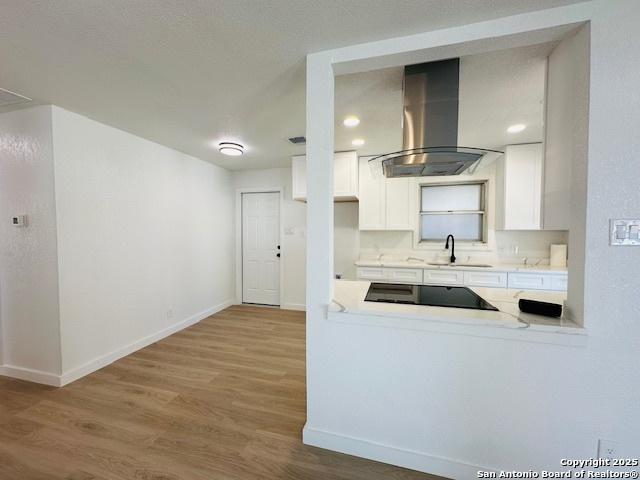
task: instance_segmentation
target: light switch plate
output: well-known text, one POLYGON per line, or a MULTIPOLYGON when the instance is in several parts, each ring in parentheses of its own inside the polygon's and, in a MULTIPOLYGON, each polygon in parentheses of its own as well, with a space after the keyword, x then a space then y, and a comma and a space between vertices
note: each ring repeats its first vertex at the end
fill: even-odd
POLYGON ((640 219, 610 219, 610 245, 615 246, 640 246, 640 239, 639 235, 640 229, 640 219))

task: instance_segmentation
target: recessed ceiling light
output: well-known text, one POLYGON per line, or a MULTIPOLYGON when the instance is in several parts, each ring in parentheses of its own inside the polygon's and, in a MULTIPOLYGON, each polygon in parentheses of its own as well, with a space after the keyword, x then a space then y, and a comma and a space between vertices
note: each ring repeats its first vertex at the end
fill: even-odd
POLYGON ((361 138, 357 138, 353 140, 352 143, 353 146, 362 146, 365 144, 365 140, 361 138))
POLYGON ((233 156, 241 156, 244 152, 244 146, 240 144, 232 142, 221 142, 218 146, 219 152, 226 155, 233 156))
POLYGON ((348 127, 354 127, 360 124, 360 119, 356 116, 348 116, 343 120, 343 124, 348 127))
POLYGON ((526 125, 524 124, 515 124, 508 127, 507 130, 508 133, 518 133, 523 131, 526 127, 526 125))

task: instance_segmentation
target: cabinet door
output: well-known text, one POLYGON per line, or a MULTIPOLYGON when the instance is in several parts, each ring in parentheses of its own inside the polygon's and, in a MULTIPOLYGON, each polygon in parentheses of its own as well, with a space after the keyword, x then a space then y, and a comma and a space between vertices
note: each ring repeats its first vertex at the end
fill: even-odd
POLYGON ((296 156, 292 157, 292 198, 295 200, 302 200, 306 201, 307 196, 306 181, 306 156, 302 155, 303 156, 296 156))
POLYGON ((394 283, 398 283, 421 284, 423 279, 423 273, 421 269, 397 268, 389 268, 386 273, 386 277, 389 282, 394 283))
POLYGON ((464 282, 464 272, 462 271, 439 269, 425 269, 424 272, 423 283, 426 284, 449 285, 462 285, 464 282))
POLYGON ((533 273, 508 273, 508 288, 513 289, 523 289, 546 290, 551 290, 551 277, 548 275, 533 273))
POLYGON ((507 273, 503 272, 472 271, 464 271, 464 286, 480 286, 484 287, 507 288, 507 273))
POLYGON ((386 227, 386 203, 385 199, 386 195, 384 181, 385 179, 381 171, 376 175, 369 166, 368 161, 371 157, 359 157, 359 230, 384 230, 386 227))
POLYGON ((412 219, 412 187, 418 188, 412 178, 385 178, 383 181, 385 185, 386 203, 385 207, 386 225, 386 230, 413 230, 412 219))
POLYGON ((551 275, 551 289, 558 291, 566 291, 568 286, 568 275, 551 275))
POLYGON ((334 191, 333 195, 336 200, 353 200, 358 198, 358 160, 356 151, 344 152, 336 153, 334 159, 334 191))
POLYGON ((357 278, 364 280, 372 280, 374 281, 385 280, 387 276, 386 273, 386 269, 379 267, 358 267, 357 270, 357 278))
POLYGON ((504 189, 503 206, 503 229, 508 230, 541 230, 541 216, 542 160, 542 147, 540 143, 534 144, 512 145, 506 146, 503 165, 504 170, 503 175, 504 189))

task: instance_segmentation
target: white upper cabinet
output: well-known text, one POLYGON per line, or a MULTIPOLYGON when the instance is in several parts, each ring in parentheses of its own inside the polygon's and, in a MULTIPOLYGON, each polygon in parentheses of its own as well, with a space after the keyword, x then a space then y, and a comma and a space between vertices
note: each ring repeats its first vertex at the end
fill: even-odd
MULTIPOLYGON (((353 201, 358 200, 359 193, 358 180, 358 160, 356 151, 335 153, 334 158, 334 201, 353 201)), ((292 157, 292 196, 294 200, 307 201, 306 163, 306 156, 302 155, 292 157)))
POLYGON ((348 201, 357 200, 359 192, 358 179, 359 174, 358 169, 358 160, 356 152, 353 151, 349 152, 344 152, 336 153, 334 157, 334 199, 337 201, 348 201))
POLYGON ((415 181, 411 178, 384 178, 386 205, 385 209, 386 219, 386 230, 412 230, 412 218, 417 215, 417 210, 412 211, 411 206, 415 204, 412 201, 412 196, 415 192, 415 181))
POLYGON ((532 144, 510 145, 505 148, 504 156, 498 160, 496 183, 497 228, 501 230, 540 230, 542 226, 541 208, 542 202, 543 168, 542 144, 537 142, 532 144))
POLYGON ((359 157, 359 230, 414 230, 413 220, 417 213, 417 184, 414 178, 385 178, 381 171, 374 174, 368 162, 373 157, 359 157))

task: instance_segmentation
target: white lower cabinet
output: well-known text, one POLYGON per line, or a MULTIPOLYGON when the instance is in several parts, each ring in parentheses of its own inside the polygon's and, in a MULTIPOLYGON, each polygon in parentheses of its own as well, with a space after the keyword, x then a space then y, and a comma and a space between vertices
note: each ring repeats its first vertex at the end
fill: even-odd
POLYGON ((508 273, 508 288, 519 289, 547 290, 558 291, 567 291, 568 277, 566 274, 547 274, 525 273, 508 273))
POLYGON ((423 279, 423 274, 422 269, 402 268, 367 267, 366 267, 357 267, 357 275, 358 279, 374 281, 383 281, 391 283, 398 283, 421 284, 423 279))
POLYGON ((386 268, 379 267, 358 267, 357 270, 357 275, 358 279, 376 281, 382 280, 386 280, 386 268))
POLYGON ((423 282, 425 284, 450 285, 464 285, 464 272, 457 270, 433 269, 424 269, 423 282))
POLYGON ((418 284, 423 283, 423 273, 421 269, 396 268, 398 269, 388 269, 388 275, 387 279, 393 283, 405 283, 418 284))
POLYGON ((517 289, 551 290, 552 278, 550 275, 530 273, 508 273, 508 288, 517 289))
POLYGON ((568 277, 565 275, 553 275, 551 278, 551 289, 553 290, 562 291, 566 291, 568 286, 568 277))
POLYGON ((567 291, 567 275, 562 273, 549 274, 529 272, 508 272, 443 269, 436 268, 432 269, 377 267, 357 267, 357 279, 378 282, 438 285, 454 285, 474 287, 508 288, 523 290, 536 290, 567 291))
POLYGON ((464 285, 469 286, 477 286, 486 287, 503 288, 507 287, 507 272, 468 271, 464 271, 464 285))

